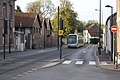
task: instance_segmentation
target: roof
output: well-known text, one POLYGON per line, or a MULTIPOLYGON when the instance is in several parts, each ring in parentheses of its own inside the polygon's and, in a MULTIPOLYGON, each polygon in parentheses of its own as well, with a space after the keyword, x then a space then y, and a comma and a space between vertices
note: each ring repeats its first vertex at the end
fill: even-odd
MULTIPOLYGON (((107 18, 106 23, 107 26, 109 19, 110 21, 110 18, 112 15, 111 15, 107 18)), ((117 12, 116 12, 113 14, 113 18, 117 15, 117 12)), ((113 19, 113 20, 114 20, 115 19, 113 19)))
POLYGON ((99 26, 98 28, 96 24, 93 24, 91 25, 85 29, 88 30, 89 34, 93 37, 99 37, 99 26))
POLYGON ((48 30, 52 30, 52 27, 51 22, 49 18, 46 18, 42 21, 44 21, 44 27, 48 30))
POLYGON ((34 13, 15 13, 15 27, 33 27, 34 22, 37 17, 39 22, 40 24, 40 19, 36 16, 40 16, 38 14, 34 13))

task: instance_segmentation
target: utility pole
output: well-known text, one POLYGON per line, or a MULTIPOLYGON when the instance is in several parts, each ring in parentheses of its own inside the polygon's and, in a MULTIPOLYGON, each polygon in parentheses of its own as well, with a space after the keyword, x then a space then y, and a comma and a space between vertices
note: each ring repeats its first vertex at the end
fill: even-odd
MULTIPOLYGON (((56 39, 58 39, 57 41, 58 45, 57 43, 57 48, 59 51, 59 34, 58 32, 58 38, 56 39)), ((59 32, 59 5, 58 7, 58 30, 59 32)))
MULTIPOLYGON (((114 45, 112 44, 114 43, 113 40, 114 42, 113 37, 113 31, 112 33, 111 29, 110 30, 111 34, 111 61, 113 61, 114 50, 113 52, 114 49, 113 48, 114 45)), ((113 25, 113 7, 109 5, 104 6, 110 8, 111 8, 111 12, 110 21, 110 28, 112 27, 113 25)))
POLYGON ((3 28, 4 26, 3 35, 4 40, 3 43, 3 49, 4 47, 3 56, 4 60, 5 58, 5 48, 6 40, 7 28, 7 5, 8 4, 4 3, 2 8, 3 10, 3 24, 4 22, 3 26, 4 24, 3 28))
POLYGON ((99 11, 100 9, 99 14, 99 48, 98 46, 99 55, 101 55, 101 39, 100 41, 101 37, 101 0, 100 0, 99 7, 100 8, 99 11))
POLYGON ((59 33, 59 40, 60 52, 60 59, 62 59, 62 43, 63 31, 63 22, 62 18, 60 18, 60 22, 59 33))
POLYGON ((12 17, 11 11, 12 13, 11 9, 12 7, 10 1, 9 2, 9 53, 11 53, 11 38, 10 34, 11 26, 11 15, 12 17))

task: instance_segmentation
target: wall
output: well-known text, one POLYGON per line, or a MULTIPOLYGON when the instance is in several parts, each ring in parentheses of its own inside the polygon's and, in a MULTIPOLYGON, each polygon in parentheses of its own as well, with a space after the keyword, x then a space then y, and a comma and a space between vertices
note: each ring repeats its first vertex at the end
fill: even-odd
POLYGON ((3 49, 3 45, 4 41, 3 43, 3 37, 2 36, 4 32, 4 23, 3 19, 5 18, 7 21, 7 26, 8 26, 7 30, 7 34, 4 36, 6 36, 5 41, 6 39, 5 44, 7 45, 5 45, 8 50, 9 46, 9 42, 11 41, 11 47, 14 48, 15 46, 14 42, 15 44, 14 32, 13 34, 14 20, 14 4, 15 6, 14 0, 0 0, 0 49, 3 49), (10 36, 9 34, 10 32, 10 36))
POLYGON ((117 0, 117 28, 118 26, 117 35, 117 52, 120 52, 120 0, 117 0))

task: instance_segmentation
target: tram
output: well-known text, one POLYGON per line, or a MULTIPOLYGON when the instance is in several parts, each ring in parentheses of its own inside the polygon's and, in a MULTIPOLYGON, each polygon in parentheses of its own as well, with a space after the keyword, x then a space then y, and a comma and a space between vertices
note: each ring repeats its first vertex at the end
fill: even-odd
POLYGON ((77 48, 81 46, 83 46, 83 36, 80 34, 68 34, 68 47, 73 47, 77 48))

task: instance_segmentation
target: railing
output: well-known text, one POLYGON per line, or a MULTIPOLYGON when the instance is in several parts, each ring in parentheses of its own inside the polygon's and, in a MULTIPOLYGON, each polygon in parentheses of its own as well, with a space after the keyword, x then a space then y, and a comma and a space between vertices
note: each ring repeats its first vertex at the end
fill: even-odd
POLYGON ((120 64, 120 52, 117 52, 116 55, 115 61, 116 65, 116 70, 120 64))

